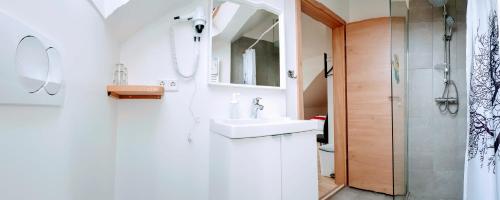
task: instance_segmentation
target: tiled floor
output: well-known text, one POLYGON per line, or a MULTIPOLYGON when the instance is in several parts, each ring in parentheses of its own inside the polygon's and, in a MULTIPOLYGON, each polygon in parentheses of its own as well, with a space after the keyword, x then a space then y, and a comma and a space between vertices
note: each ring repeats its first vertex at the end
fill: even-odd
POLYGON ((348 187, 342 189, 342 190, 338 192, 332 197, 328 200, 392 200, 393 198, 394 197, 388 195, 377 193, 366 191, 348 187))

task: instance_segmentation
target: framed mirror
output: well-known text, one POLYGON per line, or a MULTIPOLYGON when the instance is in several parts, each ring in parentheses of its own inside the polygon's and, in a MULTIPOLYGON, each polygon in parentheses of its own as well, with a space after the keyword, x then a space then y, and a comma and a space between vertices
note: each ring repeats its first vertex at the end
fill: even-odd
POLYGON ((213 0, 212 5, 210 39, 211 37, 211 60, 208 72, 209 79, 209 84, 214 85, 251 87, 285 88, 284 42, 284 27, 282 22, 283 16, 274 9, 263 5, 255 4, 249 1, 237 0, 213 0))

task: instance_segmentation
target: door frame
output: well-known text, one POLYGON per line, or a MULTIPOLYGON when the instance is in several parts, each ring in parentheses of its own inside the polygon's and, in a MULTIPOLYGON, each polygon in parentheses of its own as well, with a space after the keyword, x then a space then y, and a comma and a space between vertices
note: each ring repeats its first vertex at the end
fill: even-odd
POLYGON ((332 29, 333 66, 334 110, 334 128, 335 176, 335 182, 339 187, 328 196, 332 195, 343 187, 347 185, 347 105, 346 101, 347 97, 346 88, 346 22, 340 17, 326 6, 316 0, 296 0, 296 13, 297 49, 297 111, 300 119, 304 119, 303 98, 303 89, 302 42, 302 28, 301 15, 303 13, 324 24, 332 29))

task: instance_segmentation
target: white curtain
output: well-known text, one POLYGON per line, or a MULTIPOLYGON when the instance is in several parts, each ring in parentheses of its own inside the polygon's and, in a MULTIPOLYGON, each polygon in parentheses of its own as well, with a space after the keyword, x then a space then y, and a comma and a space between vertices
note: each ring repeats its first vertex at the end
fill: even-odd
POLYGON ((499 160, 500 128, 500 96, 499 92, 500 84, 499 52, 498 35, 497 0, 468 0, 467 17, 467 65, 468 123, 468 132, 464 184, 464 200, 500 200, 499 189, 500 178, 496 164, 499 160))
POLYGON ((256 85, 256 54, 255 49, 247 49, 243 55, 243 66, 244 84, 252 85, 256 85))

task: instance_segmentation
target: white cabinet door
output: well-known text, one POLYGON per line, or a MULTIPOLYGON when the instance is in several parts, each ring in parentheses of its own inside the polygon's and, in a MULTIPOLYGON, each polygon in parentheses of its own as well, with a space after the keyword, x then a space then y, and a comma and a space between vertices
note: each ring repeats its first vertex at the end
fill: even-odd
POLYGON ((318 177, 317 158, 316 135, 315 133, 307 132, 301 132, 303 133, 298 133, 283 135, 281 140, 282 164, 282 190, 283 200, 293 200, 318 199, 318 177))
POLYGON ((229 199, 248 200, 281 200, 281 181, 280 136, 269 136, 265 137, 236 139, 231 140, 231 154, 229 171, 229 199))

